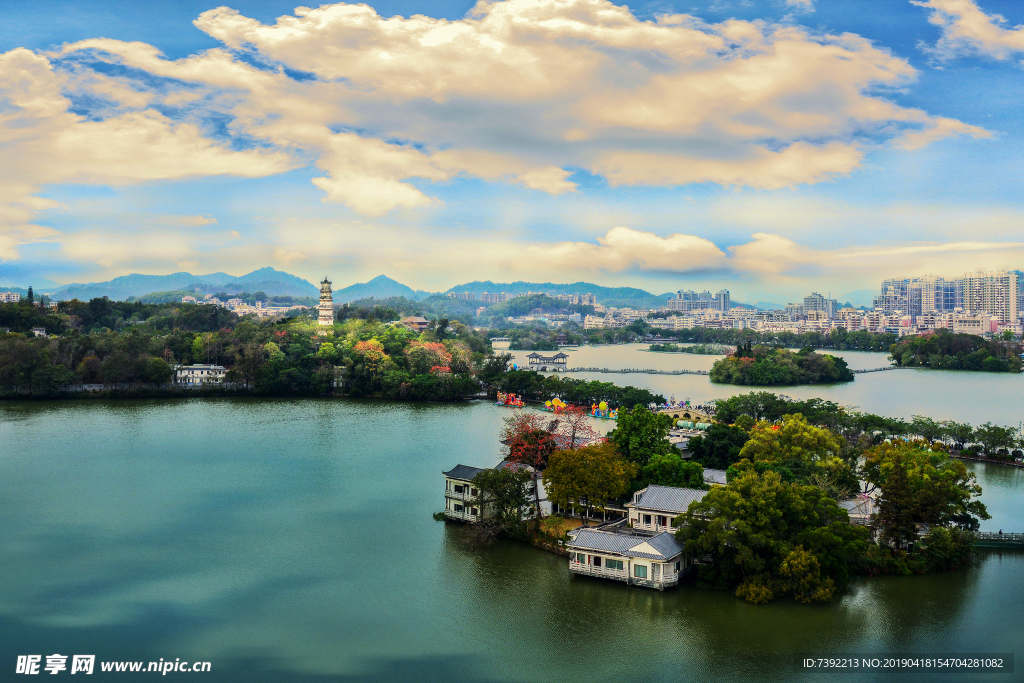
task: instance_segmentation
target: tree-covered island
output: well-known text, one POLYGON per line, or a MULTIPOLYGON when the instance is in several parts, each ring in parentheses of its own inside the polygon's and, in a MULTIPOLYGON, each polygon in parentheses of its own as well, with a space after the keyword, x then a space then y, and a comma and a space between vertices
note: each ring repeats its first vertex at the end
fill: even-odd
POLYGON ((854 377, 845 360, 837 356, 816 353, 811 347, 805 347, 796 353, 780 347, 757 346, 749 343, 739 345, 734 353, 715 362, 710 372, 711 382, 755 386, 773 386, 828 383, 852 381, 854 377))
POLYGON ((1020 345, 1011 343, 1012 333, 1007 333, 1004 339, 991 341, 975 335, 951 332, 947 330, 938 331, 903 337, 889 349, 893 362, 899 367, 920 367, 936 369, 1020 373, 1024 368, 1020 354, 1020 345))
POLYGON ((701 355, 725 355, 734 352, 734 347, 721 344, 710 343, 706 344, 695 344, 687 346, 683 346, 672 343, 664 343, 660 344, 651 344, 648 350, 653 352, 676 353, 685 353, 701 355))

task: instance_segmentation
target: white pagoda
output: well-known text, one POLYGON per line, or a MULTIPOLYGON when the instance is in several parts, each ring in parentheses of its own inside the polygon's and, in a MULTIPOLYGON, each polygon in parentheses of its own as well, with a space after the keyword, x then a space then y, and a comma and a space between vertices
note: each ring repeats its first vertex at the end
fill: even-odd
MULTIPOLYGON (((324 327, 333 327, 334 323, 334 313, 331 283, 326 276, 320 284, 320 299, 318 307, 318 325, 324 327)), ((320 334, 326 334, 327 330, 321 330, 320 334)))

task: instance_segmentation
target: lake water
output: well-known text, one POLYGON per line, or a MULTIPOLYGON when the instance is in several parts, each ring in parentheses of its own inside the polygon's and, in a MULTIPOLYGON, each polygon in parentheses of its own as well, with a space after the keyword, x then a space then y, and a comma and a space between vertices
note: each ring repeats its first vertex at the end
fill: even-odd
MULTIPOLYGON (((747 387, 711 383, 707 375, 653 375, 634 373, 570 373, 562 376, 640 387, 679 400, 689 399, 698 404, 708 400, 727 397, 755 390, 770 390, 799 399, 819 397, 881 415, 908 419, 915 415, 926 415, 940 420, 951 419, 976 425, 987 422, 1016 427, 1024 418, 1024 376, 1020 374, 901 369, 892 371, 857 374, 854 382, 826 385, 779 387, 747 387)), ((609 345, 566 350, 569 368, 588 367, 616 369, 709 370, 721 356, 649 352, 647 344, 609 345)), ((844 358, 852 370, 891 366, 887 353, 875 352, 821 350, 844 358)), ((511 351, 518 365, 527 367, 529 351, 511 351)))
MULTIPOLYGON (((938 575, 858 580, 847 593, 827 605, 806 606, 787 601, 754 607, 728 594, 684 586, 664 593, 568 574, 566 559, 512 542, 474 550, 461 543, 460 526, 431 519, 443 506, 443 471, 458 463, 490 467, 499 461, 498 431, 509 410, 484 403, 424 405, 348 400, 195 400, 0 403, 0 680, 10 680, 17 654, 95 654, 98 660, 199 660, 212 662, 212 674, 195 674, 195 680, 299 682, 356 681, 645 681, 936 680, 935 674, 807 674, 794 669, 792 655, 1013 652, 1024 642, 1024 553, 983 551, 977 567, 938 575)), ((1024 471, 980 464, 977 469, 993 519, 985 527, 1024 532, 1024 471)), ((939 675, 940 680, 1022 680, 1024 669, 1018 674, 939 675)), ((97 674, 88 680, 152 680, 152 674, 97 674)), ((879 375, 905 382, 899 371, 879 375)))

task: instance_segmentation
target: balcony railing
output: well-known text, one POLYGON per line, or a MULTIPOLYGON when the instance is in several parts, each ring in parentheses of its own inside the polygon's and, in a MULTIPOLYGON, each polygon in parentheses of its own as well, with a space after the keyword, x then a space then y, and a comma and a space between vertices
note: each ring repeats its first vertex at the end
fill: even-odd
POLYGON ((628 577, 626 569, 610 569, 604 566, 598 567, 573 561, 570 564, 570 570, 577 573, 626 581, 628 577))

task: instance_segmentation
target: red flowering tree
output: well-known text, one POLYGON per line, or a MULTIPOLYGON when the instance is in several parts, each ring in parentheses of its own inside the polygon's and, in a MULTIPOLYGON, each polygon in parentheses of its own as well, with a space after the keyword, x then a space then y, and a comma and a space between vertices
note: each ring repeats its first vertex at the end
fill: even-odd
POLYGON ((500 437, 507 450, 506 460, 531 466, 540 471, 546 466, 548 457, 557 447, 555 436, 548 428, 551 419, 541 414, 524 411, 517 411, 504 419, 505 424, 500 437))
POLYGON ((603 442, 607 440, 593 425, 589 411, 582 406, 566 405, 559 411, 557 421, 553 429, 555 440, 559 449, 575 449, 603 442))

